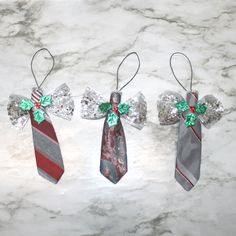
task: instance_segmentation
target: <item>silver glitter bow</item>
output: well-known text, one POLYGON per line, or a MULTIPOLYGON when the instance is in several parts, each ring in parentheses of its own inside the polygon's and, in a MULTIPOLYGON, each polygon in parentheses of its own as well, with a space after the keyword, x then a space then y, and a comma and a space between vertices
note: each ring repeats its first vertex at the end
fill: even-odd
MULTIPOLYGON (((121 115, 129 124, 138 129, 142 129, 144 127, 146 120, 147 106, 144 95, 140 92, 133 97, 127 100, 125 103, 129 105, 129 110, 128 114, 125 114, 125 113, 121 115)), ((99 105, 107 101, 107 99, 103 98, 99 93, 92 89, 88 87, 85 91, 82 98, 81 103, 81 117, 85 119, 92 119, 92 120, 104 118, 106 116, 106 112, 102 112, 99 108, 99 105)))
MULTIPOLYGON (((179 94, 175 92, 171 91, 167 91, 165 92, 159 96, 159 100, 158 101, 157 106, 159 113, 158 115, 159 119, 161 125, 169 125, 177 123, 180 119, 181 115, 181 111, 179 111, 175 105, 181 101, 184 101, 184 98, 179 94)), ((210 127, 221 119, 224 110, 222 104, 215 96, 211 95, 207 95, 198 101, 201 105, 202 103, 207 108, 204 114, 199 114, 198 117, 201 122, 206 128, 210 128, 210 127)))
MULTIPOLYGON (((44 108, 46 113, 49 112, 57 116, 65 119, 70 120, 73 114, 74 108, 74 102, 71 96, 70 89, 65 83, 61 85, 51 94, 52 101, 50 105, 44 108)), ((28 100, 28 99, 22 96, 12 94, 9 98, 9 102, 7 108, 11 123, 16 127, 19 128, 23 128, 25 125, 29 117, 29 112, 27 111, 22 110, 19 106, 24 100, 28 100)))

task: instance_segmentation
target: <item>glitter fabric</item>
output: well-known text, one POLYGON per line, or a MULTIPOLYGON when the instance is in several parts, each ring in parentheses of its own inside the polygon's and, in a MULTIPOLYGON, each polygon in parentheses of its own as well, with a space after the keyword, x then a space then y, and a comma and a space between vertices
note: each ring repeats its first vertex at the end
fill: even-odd
POLYGON ((159 100, 157 104, 157 107, 159 111, 158 117, 161 125, 167 125, 174 124, 179 121, 180 117, 180 113, 176 107, 176 104, 185 99, 179 94, 175 92, 171 91, 167 91, 160 95, 159 100))
MULTIPOLYGON (((167 91, 161 94, 157 105, 159 112, 158 117, 159 115, 160 125, 166 125, 173 124, 179 121, 181 112, 188 110, 184 109, 188 106, 190 110, 194 108, 195 113, 205 127, 209 128, 215 123, 221 119, 224 110, 222 104, 217 98, 212 95, 206 95, 197 103, 195 107, 190 106, 186 103, 181 95, 175 92, 167 91)), ((193 124, 193 121, 187 124, 193 124)), ((188 125, 187 127, 191 126, 188 125)))
POLYGON ((81 102, 81 117, 85 119, 98 119, 102 118, 106 116, 106 112, 104 112, 99 109, 99 105, 106 102, 106 99, 101 96, 101 95, 94 90, 88 87, 85 91, 82 97, 81 102))
POLYGON ((52 102, 50 106, 48 108, 47 106, 47 111, 59 117, 69 120, 71 120, 74 110, 74 102, 71 96, 70 90, 68 86, 64 83, 55 90, 51 96, 52 96, 52 102))
POLYGON ((147 108, 147 104, 144 95, 140 92, 136 94, 136 95, 125 102, 129 107, 129 111, 128 114, 122 114, 122 117, 127 120, 129 124, 141 130, 144 126, 146 121, 147 108))
POLYGON ((220 120, 223 114, 224 110, 222 103, 214 96, 212 95, 205 95, 199 102, 199 103, 204 104, 205 108, 206 106, 207 108, 204 114, 199 115, 198 117, 201 121, 201 122, 206 128, 210 128, 213 125, 218 121, 220 120))
MULTIPOLYGON (((146 120, 147 106, 144 95, 140 92, 128 100, 124 103, 118 105, 119 111, 122 117, 128 121, 128 123, 135 127, 139 129, 142 129, 144 125, 146 120)), ((91 88, 87 88, 84 93, 81 100, 81 117, 85 119, 99 119, 105 117, 108 110, 111 109, 110 103, 107 103, 107 100, 100 95, 99 93, 92 89, 91 88)))
POLYGON ((23 100, 27 100, 27 98, 21 96, 15 95, 11 95, 9 98, 9 102, 7 108, 8 114, 10 118, 11 123, 16 127, 19 128, 23 128, 26 123, 28 119, 28 113, 27 111, 23 111, 20 107, 19 109, 19 105, 23 100))

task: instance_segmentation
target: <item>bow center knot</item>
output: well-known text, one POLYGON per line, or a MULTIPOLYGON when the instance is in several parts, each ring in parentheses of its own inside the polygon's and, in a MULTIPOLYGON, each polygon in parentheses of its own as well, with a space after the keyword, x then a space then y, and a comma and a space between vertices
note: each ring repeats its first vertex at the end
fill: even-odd
POLYGON ((34 105, 36 109, 39 109, 41 106, 41 102, 35 102, 34 105))
POLYGON ((190 106, 190 109, 192 113, 195 113, 196 109, 194 106, 190 106))
POLYGON ((118 114, 119 110, 117 106, 114 106, 112 109, 113 112, 117 114, 118 114))

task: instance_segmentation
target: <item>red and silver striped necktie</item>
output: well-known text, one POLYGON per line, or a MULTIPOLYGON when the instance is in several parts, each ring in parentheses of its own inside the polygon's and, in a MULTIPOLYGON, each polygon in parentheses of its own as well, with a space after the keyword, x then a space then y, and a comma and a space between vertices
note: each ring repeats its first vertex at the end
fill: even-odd
POLYGON ((23 128, 26 124, 30 116, 30 118, 32 127, 33 141, 38 172, 44 178, 56 184, 60 179, 64 172, 64 166, 60 148, 55 131, 47 112, 48 112, 64 119, 71 120, 74 110, 74 102, 71 95, 69 87, 65 83, 56 88, 52 94, 44 96, 41 87, 50 73, 51 73, 54 67, 55 63, 54 57, 47 48, 41 48, 35 52, 31 60, 31 71, 37 87, 32 89, 31 100, 23 96, 12 94, 9 98, 9 102, 7 108, 11 123, 16 127, 23 128), (38 82, 33 69, 33 63, 35 56, 40 52, 46 52, 52 58, 52 66, 40 83, 38 82))
MULTIPOLYGON (((64 173, 64 168, 63 161, 60 148, 54 128, 49 117, 45 111, 44 115, 45 119, 42 123, 38 124, 35 120, 33 114, 32 109, 30 112, 30 116, 32 128, 33 140, 35 152, 37 167, 39 175, 56 184, 64 173)), ((40 97, 43 95, 40 89, 37 88, 32 91, 31 100, 35 103, 39 102, 40 97)))

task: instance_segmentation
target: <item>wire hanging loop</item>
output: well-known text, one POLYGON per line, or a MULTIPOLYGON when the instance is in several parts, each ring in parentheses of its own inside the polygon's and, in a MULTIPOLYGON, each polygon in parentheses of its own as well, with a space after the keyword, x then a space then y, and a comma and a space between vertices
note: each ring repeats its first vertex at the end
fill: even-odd
POLYGON ((31 71, 34 78, 36 84, 39 89, 45 81, 46 79, 52 71, 55 65, 55 60, 53 56, 47 48, 42 48, 38 50, 34 53, 34 54, 31 60, 31 71), (50 69, 40 84, 38 82, 35 75, 33 68, 33 62, 35 58, 36 55, 40 52, 42 51, 47 51, 50 56, 52 60, 52 65, 50 69))
POLYGON ((134 74, 127 83, 122 86, 119 90, 120 91, 130 83, 134 78, 137 74, 140 68, 140 59, 137 53, 135 52, 130 52, 132 53, 127 54, 121 62, 118 67, 117 70, 116 76, 117 80, 116 90, 118 91, 119 79, 119 70, 121 66, 124 62, 129 56, 134 55, 137 57, 138 62, 138 66, 134 74))
POLYGON ((187 91, 187 90, 179 80, 174 72, 173 65, 172 67, 172 62, 173 56, 178 54, 184 56, 187 60, 190 66, 191 73, 190 78, 190 91, 192 91, 192 87, 193 73, 192 65, 190 60, 184 53, 180 52, 175 52, 170 56, 169 63, 170 67, 174 77, 181 87, 186 91, 187 91))

